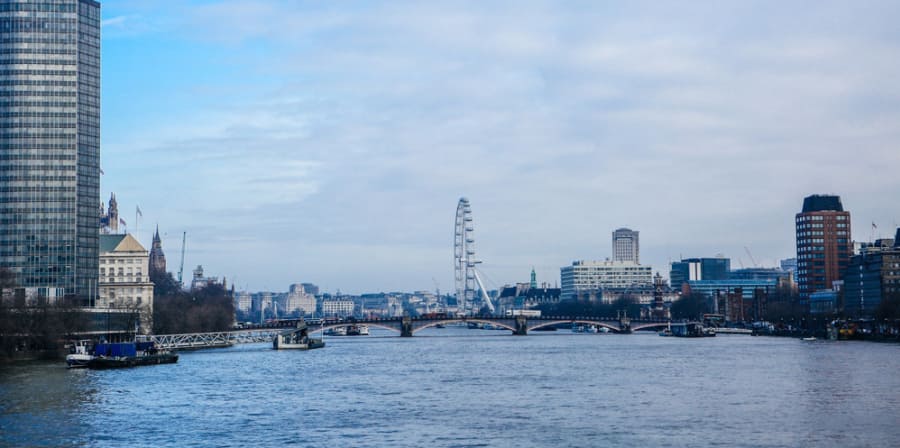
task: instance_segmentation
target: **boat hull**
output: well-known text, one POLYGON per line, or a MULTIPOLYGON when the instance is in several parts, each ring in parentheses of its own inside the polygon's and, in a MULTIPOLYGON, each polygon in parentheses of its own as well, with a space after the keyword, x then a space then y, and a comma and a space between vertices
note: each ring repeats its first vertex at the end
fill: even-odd
POLYGON ((99 356, 92 359, 87 363, 87 367, 93 369, 103 369, 126 368, 139 366, 177 363, 179 356, 174 353, 159 353, 140 356, 110 357, 99 356))
POLYGON ((305 343, 292 343, 284 342, 280 336, 278 336, 273 341, 273 348, 276 350, 310 350, 325 347, 325 342, 321 339, 310 339, 305 343))

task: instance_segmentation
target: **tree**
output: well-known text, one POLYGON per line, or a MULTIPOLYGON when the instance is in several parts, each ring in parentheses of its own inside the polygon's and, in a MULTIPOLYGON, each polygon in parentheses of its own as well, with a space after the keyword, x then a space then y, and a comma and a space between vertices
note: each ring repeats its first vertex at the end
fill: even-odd
MULTIPOLYGON (((187 292, 183 291, 179 288, 171 289, 165 283, 161 294, 154 294, 154 334, 172 334, 225 331, 231 328, 235 318, 233 299, 221 284, 210 284, 195 291, 187 292)), ((171 279, 171 274, 166 276, 171 279)))
POLYGON ((701 293, 692 292, 692 293, 683 295, 682 297, 672 303, 671 310, 672 317, 676 319, 699 319, 703 314, 708 312, 707 297, 701 293))

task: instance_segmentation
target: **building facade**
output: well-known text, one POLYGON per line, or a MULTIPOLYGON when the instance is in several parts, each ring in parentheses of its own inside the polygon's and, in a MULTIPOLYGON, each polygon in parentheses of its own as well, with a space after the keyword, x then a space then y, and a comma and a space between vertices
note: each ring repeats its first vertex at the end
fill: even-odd
POLYGON ((620 262, 631 262, 636 264, 640 264, 639 257, 639 232, 626 228, 621 228, 616 230, 612 234, 612 243, 613 261, 620 262))
POLYGON ((352 300, 338 299, 334 299, 332 300, 326 300, 322 302, 322 315, 326 317, 345 317, 354 315, 355 304, 352 300))
POLYGON ((152 330, 153 298, 154 285, 149 278, 149 258, 147 250, 134 238, 129 234, 121 235, 100 235, 99 272, 99 296, 96 302, 96 307, 102 309, 131 309, 140 315, 139 332, 148 335, 152 330))
POLYGON ((98 295, 99 241, 97 207, 99 203, 100 87, 100 3, 90 0, 0 0, 0 267, 11 272, 18 287, 16 293, 31 297, 44 296, 52 300, 65 296, 75 297, 82 305, 92 305, 98 295))
POLYGON ((823 195, 812 195, 804 199, 802 211, 795 216, 797 263, 796 281, 797 281, 801 306, 808 306, 808 300, 811 293, 821 290, 833 289, 833 282, 842 280, 852 254, 850 212, 844 210, 839 196, 823 195))
MULTIPOLYGON (((858 254, 852 256, 844 277, 844 311, 851 316, 860 317, 872 317, 882 302, 889 297, 900 297, 900 239, 883 239, 863 246, 858 254)), ((900 228, 896 234, 900 238, 900 228)))
POLYGON ((307 316, 315 314, 317 306, 316 297, 306 292, 302 284, 291 284, 285 302, 285 312, 291 314, 295 313, 301 316, 307 316))
POLYGON ((681 290, 685 282, 703 280, 725 280, 729 278, 730 268, 730 259, 722 257, 714 258, 688 258, 671 264, 670 275, 670 284, 673 289, 677 290, 681 290))
POLYGON ((624 290, 652 285, 652 267, 629 262, 601 261, 586 261, 582 260, 573 262, 571 266, 561 267, 561 300, 572 300, 585 297, 602 297, 602 291, 606 289, 617 289, 624 290))

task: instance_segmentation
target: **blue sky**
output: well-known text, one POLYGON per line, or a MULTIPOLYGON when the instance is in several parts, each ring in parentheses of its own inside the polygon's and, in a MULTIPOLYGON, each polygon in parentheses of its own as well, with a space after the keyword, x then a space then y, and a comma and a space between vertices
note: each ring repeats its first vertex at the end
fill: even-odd
POLYGON ((486 2, 114 1, 103 1, 102 155, 104 199, 114 190, 130 230, 149 246, 150 231, 158 222, 171 271, 177 270, 182 232, 187 232, 186 271, 201 263, 209 275, 225 276, 250 290, 284 290, 293 282, 314 282, 329 291, 358 292, 434 289, 434 278, 445 292, 452 289, 452 230, 457 199, 468 196, 473 208, 478 253, 489 288, 527 279, 533 265, 541 282, 558 283, 559 269, 573 260, 609 258, 611 231, 622 226, 641 231, 641 260, 667 275, 669 262, 683 256, 730 256, 735 266, 751 264, 744 247, 764 266, 794 255, 793 217, 809 193, 838 193, 852 216, 856 240, 879 236, 891 236, 898 223, 900 143, 900 4, 893 2, 556 2, 524 1, 486 2), (136 227, 134 211, 139 204, 144 216, 136 227))

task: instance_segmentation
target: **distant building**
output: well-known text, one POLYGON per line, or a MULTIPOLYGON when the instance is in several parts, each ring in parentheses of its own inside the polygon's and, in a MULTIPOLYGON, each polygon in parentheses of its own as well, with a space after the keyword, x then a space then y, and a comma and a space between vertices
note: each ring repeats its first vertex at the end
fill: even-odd
POLYGON ((593 299, 600 298, 604 289, 625 289, 652 285, 652 267, 630 262, 600 261, 586 261, 582 260, 573 262, 571 266, 561 267, 561 300, 573 300, 577 298, 589 298, 593 299))
POLYGON ((150 275, 155 278, 166 275, 167 270, 165 256, 161 247, 161 241, 158 228, 158 225, 153 237, 151 247, 149 258, 149 263, 150 275))
POLYGON ((783 271, 790 272, 795 274, 797 269, 797 258, 789 258, 780 261, 780 266, 783 271))
POLYGON ((330 300, 326 300, 322 302, 322 314, 326 317, 346 317, 354 315, 355 304, 352 300, 340 299, 332 299, 330 300))
POLYGON ((310 294, 314 296, 318 296, 320 294, 320 290, 318 286, 314 284, 310 283, 301 283, 301 285, 306 293, 310 294))
POLYGON ((670 277, 670 287, 676 290, 681 290, 685 282, 703 280, 725 280, 729 278, 730 266, 730 259, 722 257, 714 258, 693 258, 683 259, 679 262, 674 262, 671 264, 670 277))
POLYGON ((831 289, 827 290, 821 290, 811 293, 809 299, 809 309, 811 314, 831 314, 837 311, 838 292, 834 290, 831 289))
POLYGON ((710 297, 734 292, 740 290, 745 299, 753 299, 754 290, 759 289, 770 292, 774 292, 778 285, 778 280, 774 279, 759 279, 755 280, 735 279, 727 280, 705 280, 691 281, 687 282, 687 290, 691 293, 699 293, 710 297))
POLYGON ((243 313, 250 313, 252 306, 252 297, 250 293, 244 292, 240 292, 235 299, 235 306, 237 310, 243 313))
POLYGON ((104 212, 103 208, 103 204, 101 201, 100 218, 100 232, 103 234, 118 234, 118 229, 119 219, 118 214, 117 201, 114 193, 111 194, 108 211, 104 212))
POLYGON ((550 288, 545 285, 542 287, 532 286, 537 281, 528 283, 518 283, 514 286, 505 286, 500 289, 498 297, 496 301, 497 313, 503 314, 510 310, 530 309, 545 304, 557 304, 560 300, 561 288, 550 288))
POLYGON ((852 251, 850 213, 844 210, 839 196, 823 195, 813 195, 805 198, 802 211, 795 216, 797 261, 797 280, 801 305, 808 305, 809 295, 816 291, 830 289, 834 281, 841 280, 848 265, 852 251))
POLYGON ((306 292, 302 284, 292 284, 289 289, 289 292, 285 301, 285 313, 296 313, 300 316, 312 315, 315 314, 317 308, 317 304, 315 296, 306 292))
MULTIPOLYGON (((204 276, 204 270, 202 265, 198 265, 194 270, 190 289, 193 290, 201 289, 214 284, 219 284, 218 277, 208 277, 204 276)), ((225 286, 224 280, 221 285, 225 286)))
POLYGON ((636 264, 640 264, 639 257, 639 232, 624 228, 616 229, 612 234, 612 239, 613 261, 618 262, 631 262, 636 264))
POLYGON ((148 252, 138 241, 129 234, 120 235, 100 235, 99 296, 96 304, 97 308, 133 309, 140 314, 139 327, 139 333, 148 334, 152 331, 153 297, 154 284, 150 281, 148 273, 148 252))
POLYGON ((844 276, 844 311, 852 316, 865 317, 871 317, 885 298, 889 296, 900 297, 900 229, 898 229, 896 240, 886 239, 878 240, 874 243, 862 245, 860 253, 851 257, 850 262, 844 276))
POLYGON ((730 279, 739 280, 773 279, 777 281, 787 281, 791 276, 790 272, 777 268, 742 268, 730 272, 729 277, 730 279))

